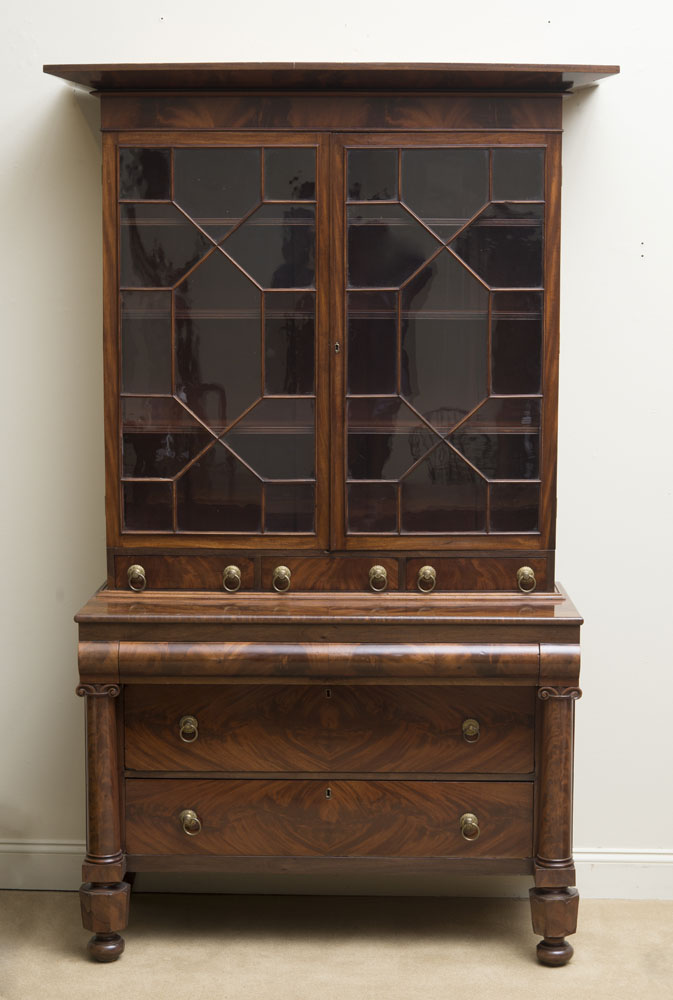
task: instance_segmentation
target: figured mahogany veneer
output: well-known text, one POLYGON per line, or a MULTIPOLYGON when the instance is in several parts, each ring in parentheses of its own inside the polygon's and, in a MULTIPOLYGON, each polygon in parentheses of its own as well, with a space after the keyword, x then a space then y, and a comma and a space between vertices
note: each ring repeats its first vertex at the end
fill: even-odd
POLYGON ((532 783, 407 781, 243 780, 217 780, 127 779, 126 784, 126 845, 128 853, 204 854, 258 856, 317 856, 482 857, 525 858, 532 853, 532 783), (481 834, 476 841, 465 841, 460 830, 460 816, 468 811, 478 815, 481 834), (196 811, 203 828, 197 836, 186 836, 178 818, 184 808, 196 811))
POLYGON ((125 767, 134 770, 302 771, 395 772, 530 772, 533 768, 533 726, 536 692, 531 688, 479 688, 423 686, 419 687, 375 685, 293 686, 236 684, 222 688, 205 685, 161 688, 137 685, 127 687, 125 699, 125 767), (179 720, 189 714, 198 720, 198 738, 188 744, 180 738, 179 720), (475 717, 481 729, 475 742, 466 742, 461 723, 475 717))

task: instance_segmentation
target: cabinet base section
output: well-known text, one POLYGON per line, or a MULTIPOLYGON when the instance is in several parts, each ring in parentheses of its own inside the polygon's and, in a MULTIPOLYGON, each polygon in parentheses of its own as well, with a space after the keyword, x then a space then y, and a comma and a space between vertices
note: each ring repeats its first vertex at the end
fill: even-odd
POLYGON ((129 854, 126 859, 129 871, 137 872, 215 872, 223 874, 296 874, 323 875, 360 874, 364 875, 400 874, 437 875, 454 873, 464 875, 533 875, 533 858, 474 858, 397 858, 375 857, 360 858, 346 857, 258 857, 159 855, 129 854))

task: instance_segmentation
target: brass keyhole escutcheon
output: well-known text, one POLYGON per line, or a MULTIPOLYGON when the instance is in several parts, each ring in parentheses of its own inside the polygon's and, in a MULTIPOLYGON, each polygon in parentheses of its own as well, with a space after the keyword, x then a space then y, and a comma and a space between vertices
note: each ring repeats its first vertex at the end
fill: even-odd
POLYGON ((291 571, 287 566, 279 565, 273 570, 272 581, 273 589, 280 593, 289 590, 291 583, 291 571))
POLYGON ((241 569, 235 565, 229 565, 224 569, 223 576, 223 586, 226 591, 230 593, 235 593, 240 589, 242 581, 241 569))
POLYGON ((179 722, 179 735, 181 740, 186 743, 192 743, 196 741, 199 735, 198 728, 198 720, 192 715, 182 716, 179 722))
POLYGON ((185 809, 180 812, 179 819, 184 833, 188 836, 196 836, 201 832, 202 826, 201 822, 196 812, 190 809, 185 809))
POLYGON ((477 719, 471 718, 463 720, 462 727, 462 734, 464 739, 468 742, 472 743, 478 741, 480 734, 480 725, 477 719))
POLYGON ((147 583, 145 570, 142 565, 134 564, 127 569, 127 577, 129 586, 133 591, 140 592, 144 591, 147 583))
POLYGON ((460 818, 460 827, 463 838, 468 841, 473 841, 477 840, 480 834, 480 829, 478 819, 476 815, 472 813, 464 813, 460 818))
POLYGON ((330 787, 325 788, 325 798, 327 799, 331 799, 332 795, 332 791, 330 787))
POLYGON ((373 565, 369 571, 369 584, 372 591, 377 592, 381 592, 385 590, 387 586, 387 572, 386 568, 380 565, 373 565))
POLYGON ((523 566, 518 569, 516 576, 519 589, 524 593, 532 593, 536 587, 536 579, 534 571, 530 566, 523 566))
POLYGON ((423 593, 429 593, 434 590, 436 583, 436 570, 431 565, 424 565, 419 570, 417 580, 417 588, 423 593))

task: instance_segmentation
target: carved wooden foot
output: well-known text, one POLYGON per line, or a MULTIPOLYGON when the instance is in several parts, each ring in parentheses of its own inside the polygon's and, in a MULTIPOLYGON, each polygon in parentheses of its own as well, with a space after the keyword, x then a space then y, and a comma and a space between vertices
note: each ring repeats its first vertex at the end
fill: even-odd
POLYGON ((537 957, 541 963, 550 966, 560 966, 566 964, 573 955, 574 948, 565 940, 565 936, 576 932, 579 895, 576 888, 544 889, 535 888, 530 890, 531 915, 534 933, 541 935, 543 939, 537 946, 537 957))
POLYGON ((126 927, 128 922, 130 887, 128 881, 109 884, 84 883, 80 889, 80 898, 83 927, 95 932, 88 944, 88 950, 91 957, 100 962, 110 962, 115 960, 123 953, 125 942, 118 932, 126 927))

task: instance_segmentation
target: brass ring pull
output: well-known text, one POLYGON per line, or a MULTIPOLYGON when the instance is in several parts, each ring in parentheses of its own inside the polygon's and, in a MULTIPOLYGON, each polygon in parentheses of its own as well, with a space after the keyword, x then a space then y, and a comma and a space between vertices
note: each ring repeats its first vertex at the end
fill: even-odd
POLYGON ((223 576, 223 586, 225 590, 230 593, 235 593, 240 589, 242 581, 241 569, 235 565, 229 565, 224 569, 223 576))
POLYGON ((429 593, 434 590, 436 583, 436 570, 431 565, 425 565, 420 568, 418 572, 417 582, 418 590, 424 593, 429 593))
POLYGON ((534 591, 536 587, 536 581, 535 574, 532 568, 528 566, 523 566, 518 569, 516 574, 518 587, 523 593, 530 593, 534 591))
POLYGON ((477 719, 471 718, 463 720, 462 727, 462 734, 465 741, 472 743, 478 741, 480 734, 480 725, 477 719))
POLYGON ((273 589, 280 593, 284 592, 290 589, 291 581, 291 571, 287 566, 279 565, 273 570, 272 581, 273 589))
POLYGON ((147 583, 145 570, 140 564, 134 564, 128 568, 127 573, 128 583, 131 590, 138 592, 144 591, 147 583))
POLYGON ((369 584, 372 591, 377 592, 381 592, 385 590, 387 586, 387 570, 382 565, 373 565, 369 571, 369 584))
POLYGON ((192 743, 196 741, 199 735, 198 728, 198 720, 193 715, 186 715, 181 718, 179 722, 179 735, 181 740, 186 743, 192 743))
POLYGON ((202 826, 201 822, 195 811, 190 809, 184 809, 179 815, 179 819, 184 833, 189 836, 196 836, 201 832, 202 826))
POLYGON ((472 813, 464 813, 460 818, 460 827, 463 838, 468 841, 473 841, 477 840, 480 834, 480 831, 478 819, 476 815, 472 813))

